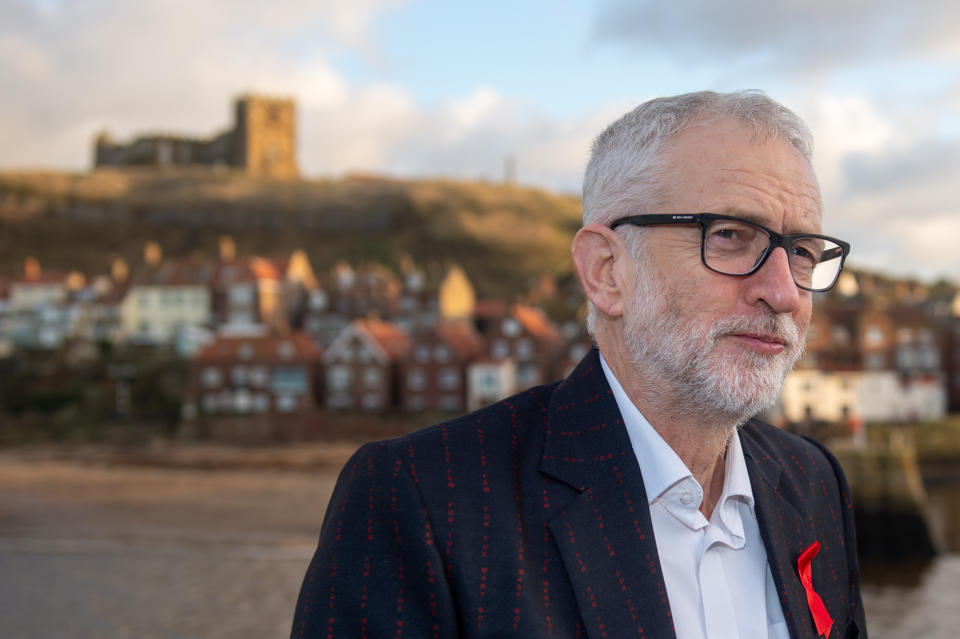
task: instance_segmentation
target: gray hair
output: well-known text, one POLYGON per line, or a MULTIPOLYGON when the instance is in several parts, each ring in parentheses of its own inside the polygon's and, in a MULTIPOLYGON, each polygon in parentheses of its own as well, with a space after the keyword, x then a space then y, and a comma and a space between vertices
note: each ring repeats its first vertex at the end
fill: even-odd
POLYGON ((623 215, 636 214, 647 204, 653 206, 663 197, 670 177, 663 174, 662 159, 668 147, 667 141, 693 124, 713 119, 730 118, 749 126, 758 138, 779 137, 789 142, 810 162, 812 154, 812 135, 803 121, 794 113, 761 91, 748 90, 731 93, 719 93, 706 91, 654 99, 640 105, 610 125, 594 140, 583 184, 583 225, 595 222, 608 223, 623 215))
MULTIPOLYGON (((668 140, 695 123, 726 118, 737 120, 752 129, 757 139, 779 138, 791 143, 810 163, 813 144, 811 133, 805 123, 794 113, 762 92, 755 89, 730 93, 706 91, 654 99, 640 105, 607 127, 593 142, 590 159, 585 172, 582 195, 584 225, 596 222, 608 224, 619 217, 653 211, 669 192, 670 176, 665 173, 663 159, 669 147, 668 140)), ((632 252, 636 255, 641 246, 640 237, 646 229, 634 228, 625 237, 632 252)), ((597 312, 592 303, 588 303, 587 331, 592 334, 597 312)))

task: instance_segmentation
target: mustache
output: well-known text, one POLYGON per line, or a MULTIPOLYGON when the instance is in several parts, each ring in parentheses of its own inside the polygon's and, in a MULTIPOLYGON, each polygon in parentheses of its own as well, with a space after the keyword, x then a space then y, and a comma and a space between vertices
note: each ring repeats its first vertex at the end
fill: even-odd
POLYGON ((714 322, 710 330, 710 339, 715 342, 720 337, 745 333, 767 335, 783 340, 786 348, 791 349, 795 348, 801 339, 800 332, 794 321, 788 315, 777 315, 771 314, 762 316, 745 316, 723 317, 714 322))

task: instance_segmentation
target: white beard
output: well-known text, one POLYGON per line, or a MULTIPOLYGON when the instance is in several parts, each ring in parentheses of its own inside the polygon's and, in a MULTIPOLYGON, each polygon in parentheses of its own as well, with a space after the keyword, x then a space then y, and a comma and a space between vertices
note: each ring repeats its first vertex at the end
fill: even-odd
POLYGON ((789 316, 766 311, 752 316, 722 317, 710 325, 692 323, 686 312, 650 283, 654 281, 640 256, 638 263, 638 276, 633 300, 625 318, 625 344, 635 371, 651 371, 667 383, 684 412, 706 416, 723 414, 726 418, 719 421, 741 423, 777 401, 786 376, 803 353, 804 343, 797 326, 789 316), (776 335, 786 342, 781 353, 771 355, 742 348, 731 354, 717 348, 723 336, 739 333, 758 333, 776 335))

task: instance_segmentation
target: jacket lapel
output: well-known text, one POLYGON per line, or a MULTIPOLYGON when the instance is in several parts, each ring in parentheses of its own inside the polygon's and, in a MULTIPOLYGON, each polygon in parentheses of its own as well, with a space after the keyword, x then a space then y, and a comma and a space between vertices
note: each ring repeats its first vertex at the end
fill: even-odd
POLYGON ((806 518, 801 515, 802 508, 798 501, 797 492, 781 485, 782 469, 778 461, 765 450, 759 439, 753 436, 748 424, 740 433, 754 497, 758 524, 771 571, 791 637, 799 639, 818 639, 797 569, 797 558, 815 541, 815 532, 806 518))
POLYGON ((550 520, 549 526, 574 590, 588 634, 591 638, 626 636, 675 637, 672 620, 655 541, 642 477, 618 408, 602 371, 595 348, 555 391, 548 409, 546 439, 540 468, 542 472, 576 489, 579 493, 550 520))

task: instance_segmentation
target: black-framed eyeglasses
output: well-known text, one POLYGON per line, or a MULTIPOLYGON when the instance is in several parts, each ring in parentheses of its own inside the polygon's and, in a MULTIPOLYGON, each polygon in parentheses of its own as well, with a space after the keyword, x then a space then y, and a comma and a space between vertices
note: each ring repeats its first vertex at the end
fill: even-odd
POLYGON ((720 274, 736 276, 747 276, 757 271, 778 246, 786 251, 793 279, 799 288, 813 292, 827 291, 835 285, 851 246, 842 240, 818 234, 780 234, 749 220, 733 216, 708 213, 692 214, 656 214, 628 216, 616 220, 609 225, 613 230, 622 225, 644 226, 680 224, 699 224, 701 228, 701 259, 706 268, 720 274))

